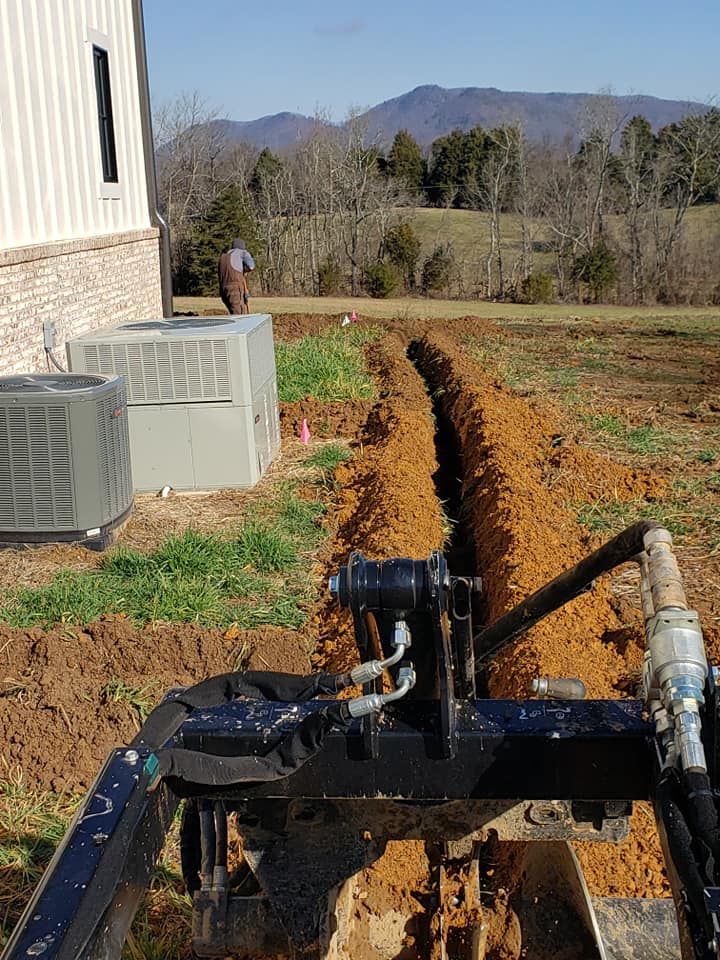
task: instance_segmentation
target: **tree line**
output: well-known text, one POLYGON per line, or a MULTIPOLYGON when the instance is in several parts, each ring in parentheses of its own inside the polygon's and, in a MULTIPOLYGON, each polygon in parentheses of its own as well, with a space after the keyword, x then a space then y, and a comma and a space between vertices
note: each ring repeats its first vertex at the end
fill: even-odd
POLYGON ((242 236, 259 261, 257 281, 264 293, 298 295, 367 294, 380 297, 402 292, 532 301, 612 299, 635 304, 720 301, 720 222, 714 217, 693 231, 690 210, 720 202, 720 110, 691 115, 656 132, 644 116, 622 117, 611 98, 594 98, 578 121, 576 135, 561 143, 530 143, 520 124, 509 122, 491 130, 453 131, 423 150, 407 131, 399 131, 386 152, 370 139, 362 119, 353 115, 340 128, 319 120, 309 137, 280 153, 227 142, 224 125, 194 95, 163 108, 156 117, 157 161, 161 205, 171 227, 174 281, 177 293, 216 293, 216 258, 235 236, 242 236), (412 219, 417 206, 482 211, 476 242, 460 256, 451 239, 424 250, 412 219))

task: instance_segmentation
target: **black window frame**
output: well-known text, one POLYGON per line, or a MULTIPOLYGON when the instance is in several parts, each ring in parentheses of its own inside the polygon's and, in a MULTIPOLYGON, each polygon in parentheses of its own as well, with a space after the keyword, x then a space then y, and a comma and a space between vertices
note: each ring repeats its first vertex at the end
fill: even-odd
POLYGON ((96 92, 103 182, 114 184, 119 183, 113 112, 108 50, 97 44, 93 44, 92 50, 96 92))

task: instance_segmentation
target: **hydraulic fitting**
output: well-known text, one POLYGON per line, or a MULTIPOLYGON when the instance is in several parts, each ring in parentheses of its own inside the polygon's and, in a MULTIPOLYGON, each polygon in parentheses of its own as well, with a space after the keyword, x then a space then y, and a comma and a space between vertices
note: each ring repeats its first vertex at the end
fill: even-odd
POLYGON ((411 645, 412 639, 408 624, 403 620, 395 621, 391 642, 395 652, 386 660, 372 660, 361 664, 353 668, 350 672, 351 681, 356 684, 363 684, 371 681, 382 675, 385 670, 401 661, 407 648, 411 645))
POLYGON ((584 682, 577 678, 546 678, 542 677, 533 679, 530 691, 540 699, 581 700, 585 699, 587 691, 584 682))
POLYGON ((348 706, 350 716, 356 718, 379 712, 388 704, 404 697, 415 684, 416 680, 414 667, 410 664, 400 667, 398 674, 398 683, 395 690, 386 694, 380 694, 376 693, 363 696, 349 701, 348 706))
POLYGON ((667 741, 670 722, 674 733, 674 749, 672 753, 679 758, 682 769, 706 771, 707 767, 701 732, 700 708, 704 703, 704 689, 708 668, 698 614, 694 611, 667 608, 658 612, 648 626, 649 655, 645 667, 645 688, 649 706, 653 707, 657 733, 662 742, 667 741), (665 718, 655 704, 659 702, 665 712, 665 718))

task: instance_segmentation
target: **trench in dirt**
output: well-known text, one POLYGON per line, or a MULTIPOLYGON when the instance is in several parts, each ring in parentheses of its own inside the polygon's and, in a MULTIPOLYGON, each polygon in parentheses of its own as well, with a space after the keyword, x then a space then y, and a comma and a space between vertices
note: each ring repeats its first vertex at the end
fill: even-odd
MULTIPOLYGON (((454 575, 483 575, 485 587, 481 610, 474 611, 476 623, 492 621, 588 552, 589 546, 574 517, 562 504, 582 488, 631 497, 653 489, 654 480, 571 445, 555 450, 556 427, 521 399, 489 379, 475 364, 467 362, 456 339, 427 333, 408 344, 408 338, 389 333, 368 355, 381 396, 366 423, 359 456, 338 471, 342 490, 335 562, 344 563, 351 548, 379 560, 396 555, 422 557, 443 544, 454 575)), ((460 945, 479 918, 460 903, 448 910, 438 902, 438 849, 415 841, 388 843, 387 852, 359 877, 350 955, 356 960, 424 960, 437 957, 439 922, 460 945)), ((487 687, 480 695, 525 698, 532 677, 581 675, 593 697, 625 697, 627 680, 641 663, 643 636, 624 635, 605 585, 553 615, 497 659, 487 672, 487 687)), ((650 813, 640 810, 631 839, 619 848, 587 843, 578 848, 593 894, 654 897, 667 891, 650 813)), ((488 929, 487 958, 516 960, 522 947, 510 902, 519 878, 520 844, 506 844, 485 852, 483 922, 488 929)), ((320 646, 315 663, 326 669, 345 669, 357 657, 348 618, 327 606, 319 617, 320 646)), ((461 880, 463 864, 456 864, 461 880)))
MULTIPOLYGON (((486 587, 475 623, 490 622, 588 551, 574 517, 561 507, 581 489, 601 495, 600 481, 631 497, 652 489, 652 480, 574 447, 553 448, 554 425, 537 415, 524 400, 492 383, 476 365, 467 363, 456 338, 418 332, 408 350, 408 336, 391 332, 368 349, 368 359, 380 398, 359 409, 335 411, 345 422, 358 415, 356 456, 338 468, 335 526, 324 571, 333 574, 355 548, 376 560, 400 555, 421 558, 443 545, 453 574, 482 576, 486 587)), ((106 622, 76 632, 63 627, 7 633, 17 654, 9 669, 15 677, 31 664, 27 702, 0 700, 0 729, 5 735, 6 755, 49 788, 86 785, 112 743, 126 741, 131 722, 121 706, 102 705, 102 687, 110 673, 141 685, 150 672, 164 688, 227 669, 228 654, 236 641, 192 626, 156 628, 139 634, 124 622, 106 622), (88 701, 78 699, 78 688, 87 691, 88 701), (74 669, 73 683, 68 682, 68 666, 74 669)), ((627 679, 640 664, 643 635, 612 638, 621 626, 602 587, 597 595, 580 598, 514 645, 488 672, 488 690, 479 695, 525 697, 530 679, 539 674, 583 676, 592 696, 625 696, 627 679)), ((417 841, 396 842, 360 879, 350 956, 355 960, 425 960, 437 957, 437 851, 417 841)), ((261 630, 249 639, 263 658, 251 666, 304 672, 305 652, 317 637, 313 665, 338 672, 358 662, 352 627, 347 613, 325 599, 318 601, 305 637, 289 631, 261 630)), ((653 897, 667 891, 650 813, 639 811, 638 829, 621 848, 587 844, 580 854, 594 894, 653 897)), ((482 885, 493 892, 487 958, 515 960, 520 950, 507 900, 516 878, 509 844, 509 861, 490 860, 482 885)), ((442 919, 461 930, 474 920, 459 908, 442 919)), ((299 405, 286 413, 289 423, 309 412, 299 405)), ((328 421, 328 436, 336 435, 337 423, 328 421)))

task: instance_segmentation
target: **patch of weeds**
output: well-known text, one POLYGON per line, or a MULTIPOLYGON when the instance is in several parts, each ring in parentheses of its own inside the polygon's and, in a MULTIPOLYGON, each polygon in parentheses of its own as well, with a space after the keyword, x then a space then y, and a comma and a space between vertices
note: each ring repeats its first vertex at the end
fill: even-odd
POLYGON ((579 384, 579 375, 577 369, 562 367, 549 367, 544 372, 544 376, 548 383, 553 387, 564 390, 573 390, 577 388, 579 384))
POLYGON ((89 623, 104 615, 122 613, 137 625, 155 621, 195 622, 203 626, 226 628, 235 623, 244 628, 266 624, 295 628, 302 625, 309 596, 306 558, 319 546, 325 534, 321 522, 327 507, 320 500, 303 498, 293 484, 281 485, 273 494, 253 507, 233 536, 223 537, 190 529, 167 538, 155 550, 145 554, 121 546, 106 557, 98 571, 61 571, 49 585, 13 591, 0 600, 0 620, 19 627, 62 622, 89 623))
POLYGON ((579 522, 594 531, 606 531, 610 534, 614 534, 640 519, 653 519, 664 525, 679 542, 688 537, 699 538, 710 544, 713 549, 720 543, 720 512, 713 502, 708 503, 708 478, 678 480, 672 486, 670 496, 660 502, 650 503, 639 499, 626 502, 612 501, 569 504, 575 510, 579 522))
POLYGON ((671 434, 651 425, 641 425, 633 428, 619 418, 611 414, 583 415, 582 419, 590 430, 605 440, 617 441, 630 452, 638 454, 649 455, 659 454, 665 452, 672 446, 674 439, 671 434))
POLYGON ((236 544, 237 555, 241 565, 251 567, 261 573, 277 573, 296 565, 299 559, 296 546, 284 533, 280 525, 276 522, 259 518, 252 518, 242 525, 236 544))
POLYGON ((689 527, 686 517, 679 513, 671 504, 649 503, 643 500, 625 501, 600 501, 589 503, 577 503, 573 505, 579 522, 593 531, 606 531, 610 534, 614 534, 642 519, 653 519, 664 525, 673 536, 680 539, 688 533, 689 527))
POLYGON ((318 447, 304 462, 305 466, 320 472, 322 482, 326 485, 331 483, 334 473, 338 466, 352 457, 352 453, 346 444, 341 442, 332 442, 318 447))
POLYGON ((375 384, 367 368, 362 347, 379 337, 383 331, 377 327, 346 327, 327 330, 320 334, 308 336, 291 343, 277 342, 276 347, 276 357, 279 399, 285 402, 293 402, 310 398, 324 402, 344 401, 360 399, 372 399, 375 395, 375 384))
POLYGON ((111 678, 102 689, 101 695, 105 703, 115 703, 126 704, 135 714, 140 723, 144 722, 158 698, 158 685, 156 681, 151 681, 143 687, 131 687, 119 678, 111 678))
POLYGON ((707 448, 699 451, 696 455, 696 459, 700 462, 706 464, 713 464, 720 454, 720 450, 716 448, 707 448))

